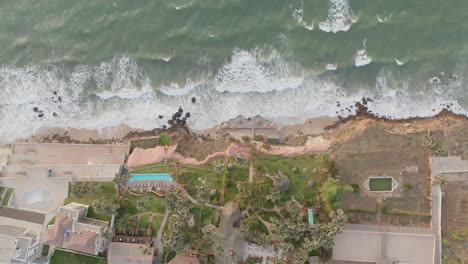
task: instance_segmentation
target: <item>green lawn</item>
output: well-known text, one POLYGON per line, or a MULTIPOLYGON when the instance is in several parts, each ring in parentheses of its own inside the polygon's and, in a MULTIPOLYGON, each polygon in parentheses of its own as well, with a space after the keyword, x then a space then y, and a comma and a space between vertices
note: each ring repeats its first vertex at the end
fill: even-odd
POLYGON ((165 208, 164 201, 164 197, 159 197, 152 193, 147 193, 147 194, 150 198, 149 208, 144 210, 139 210, 136 206, 138 200, 143 198, 139 197, 133 196, 129 194, 125 195, 127 199, 123 207, 119 209, 119 212, 123 213, 125 212, 132 215, 140 213, 149 212, 156 212, 163 213, 165 208))
POLYGON ((281 156, 273 155, 263 155, 258 163, 258 166, 262 167, 264 171, 271 174, 275 173, 279 170, 289 177, 290 181, 291 181, 290 188, 287 192, 283 194, 283 200, 289 200, 292 195, 299 201, 309 204, 314 204, 316 201, 316 196, 319 186, 309 187, 308 185, 309 179, 317 182, 318 174, 312 170, 317 167, 313 155, 308 154, 299 156, 286 158, 281 156), (292 171, 294 167, 298 169, 297 173, 292 171), (302 171, 306 167, 306 172, 302 171))
POLYGON ((3 206, 7 206, 11 197, 11 196, 14 191, 14 189, 10 188, 8 188, 1 205, 3 206))
POLYGON ((391 191, 392 189, 392 178, 371 178, 369 181, 369 185, 370 191, 391 191))
POLYGON ((140 230, 141 228, 145 229, 143 228, 148 228, 149 222, 149 220, 150 216, 148 215, 143 215, 145 216, 141 216, 139 222, 139 226, 140 230))
POLYGON ((41 255, 43 256, 47 256, 49 251, 50 246, 46 244, 43 244, 42 252, 41 255))
POLYGON ((76 253, 72 253, 59 250, 55 250, 54 254, 50 260, 49 264, 65 264, 63 263, 70 264, 104 264, 108 262, 104 259, 83 255, 76 253))
POLYGON ((162 221, 163 217, 161 216, 154 216, 153 218, 152 227, 151 225, 152 231, 154 236, 156 236, 158 229, 162 221))
POLYGON ((136 147, 142 148, 144 149, 153 148, 159 145, 159 137, 156 137, 152 138, 142 139, 136 140, 132 140, 130 144, 130 152, 131 154, 136 147))
MULTIPOLYGON (((74 202, 90 205, 88 212, 87 217, 100 220, 107 221, 111 221, 111 215, 102 214, 95 211, 91 203, 96 199, 100 197, 104 197, 110 199, 115 199, 117 191, 113 182, 100 182, 101 186, 102 193, 96 195, 88 194, 81 198, 74 197, 69 193, 68 197, 65 201, 65 205, 69 203, 74 202)), ((70 184, 75 184, 74 182, 70 184)))

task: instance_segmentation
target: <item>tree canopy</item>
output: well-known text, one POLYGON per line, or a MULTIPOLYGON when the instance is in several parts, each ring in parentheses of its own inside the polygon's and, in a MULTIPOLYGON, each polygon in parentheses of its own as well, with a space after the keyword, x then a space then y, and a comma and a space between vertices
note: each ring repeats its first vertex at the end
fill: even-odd
POLYGON ((159 137, 159 144, 163 146, 168 146, 170 143, 170 139, 168 135, 166 134, 161 134, 159 137))
POLYGON ((165 203, 166 207, 173 215, 177 215, 183 217, 181 218, 185 218, 189 216, 189 212, 192 207, 192 206, 191 202, 187 199, 177 187, 172 187, 167 193, 165 199, 165 203))
POLYGON ((325 205, 328 209, 330 211, 340 208, 343 197, 344 192, 353 190, 351 186, 345 185, 341 185, 339 180, 337 179, 330 178, 321 186, 320 191, 320 196, 325 205))
POLYGON ((103 197, 100 197, 92 202, 92 206, 94 207, 96 211, 105 214, 114 214, 120 208, 120 204, 114 200, 107 199, 103 197))
POLYGON ((73 184, 71 184, 70 188, 70 192, 72 196, 79 198, 81 198, 88 194, 98 195, 102 192, 101 185, 101 184, 87 181, 88 182, 77 182, 73 184))

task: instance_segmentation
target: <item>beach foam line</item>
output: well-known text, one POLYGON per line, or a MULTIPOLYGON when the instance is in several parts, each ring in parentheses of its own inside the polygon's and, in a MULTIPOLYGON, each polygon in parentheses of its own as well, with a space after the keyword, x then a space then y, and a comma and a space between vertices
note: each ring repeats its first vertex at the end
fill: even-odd
POLYGON ((361 89, 350 93, 347 87, 343 87, 341 82, 329 77, 329 73, 323 75, 303 72, 294 78, 284 78, 283 72, 297 72, 290 69, 279 70, 279 76, 272 70, 265 76, 260 76, 260 81, 253 81, 252 87, 247 80, 259 76, 236 74, 245 70, 244 65, 252 65, 269 70, 268 64, 276 65, 279 56, 273 52, 267 52, 253 56, 253 52, 237 51, 243 59, 247 57, 248 63, 237 63, 228 62, 222 67, 228 74, 217 80, 209 80, 193 86, 179 87, 184 92, 171 94, 167 91, 162 92, 151 86, 151 81, 142 71, 132 58, 115 58, 94 66, 78 65, 71 72, 52 66, 0 67, 0 117, 0 143, 7 143, 30 137, 44 127, 98 129, 117 126, 124 124, 137 129, 149 130, 161 127, 179 106, 193 114, 187 124, 194 129, 201 129, 213 127, 223 121, 231 119, 239 115, 250 116, 261 115, 272 120, 279 117, 283 120, 299 123, 309 118, 321 116, 340 116, 345 117, 353 114, 352 105, 363 97, 370 97, 375 100, 367 106, 373 113, 397 119, 417 116, 424 117, 432 116, 449 105, 454 113, 467 114, 467 109, 458 100, 464 96, 463 73, 439 75, 440 83, 432 83, 428 80, 424 82, 424 93, 410 92, 410 80, 402 79, 393 74, 390 69, 384 70, 376 77, 376 87, 361 89), (54 90, 62 97, 62 102, 52 99, 54 90), (44 113, 44 117, 38 117, 38 113, 33 111, 33 107, 37 107, 44 113), (196 103, 191 102, 192 97, 196 97, 196 103), (95 82, 98 89, 93 86, 88 85, 95 82), (53 111, 58 114, 54 118, 53 111), (337 101, 342 106, 337 107, 337 101), (239 84, 247 85, 242 88, 239 84), (235 65, 242 66, 236 69, 235 65))

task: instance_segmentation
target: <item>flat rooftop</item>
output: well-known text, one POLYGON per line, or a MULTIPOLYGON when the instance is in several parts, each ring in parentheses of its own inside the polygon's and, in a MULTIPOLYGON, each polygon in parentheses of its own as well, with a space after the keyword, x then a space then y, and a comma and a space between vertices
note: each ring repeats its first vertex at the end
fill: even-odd
POLYGON ((417 230, 413 233, 395 232, 388 232, 393 230, 393 227, 389 227, 386 231, 384 227, 380 232, 379 227, 369 228, 369 230, 354 227, 360 225, 347 225, 343 231, 335 237, 335 244, 333 248, 333 260, 355 263, 377 263, 382 259, 392 259, 397 260, 401 263, 424 264, 434 263, 435 249, 435 235, 431 234, 424 234, 423 230, 417 230))
POLYGON ((44 223, 46 214, 44 214, 28 210, 20 209, 5 207, 1 206, 0 209, 0 216, 14 219, 38 224, 42 225, 44 223))

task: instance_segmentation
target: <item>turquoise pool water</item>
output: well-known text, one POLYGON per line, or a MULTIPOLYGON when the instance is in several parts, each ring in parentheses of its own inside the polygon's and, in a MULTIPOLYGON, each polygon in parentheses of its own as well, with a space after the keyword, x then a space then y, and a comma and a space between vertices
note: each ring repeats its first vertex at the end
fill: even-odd
POLYGON ((155 173, 153 174, 131 174, 131 176, 129 180, 131 182, 142 180, 163 180, 172 181, 172 178, 170 174, 168 173, 155 173))

